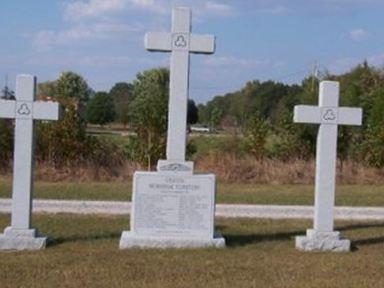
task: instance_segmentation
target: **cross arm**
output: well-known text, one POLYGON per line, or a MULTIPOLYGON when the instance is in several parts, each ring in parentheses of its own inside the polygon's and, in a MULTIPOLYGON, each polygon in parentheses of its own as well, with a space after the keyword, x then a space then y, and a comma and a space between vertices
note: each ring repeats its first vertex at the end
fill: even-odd
POLYGON ((190 52, 198 54, 213 54, 215 51, 215 36, 209 35, 197 35, 191 34, 190 37, 190 52))
POLYGON ((0 118, 11 118, 9 119, 15 118, 16 102, 17 101, 5 100, 0 100, 0 118))
POLYGON ((61 111, 59 103, 55 102, 54 102, 37 101, 33 103, 33 117, 34 119, 43 120, 59 120, 59 119, 61 115, 61 111))
POLYGON ((357 108, 341 107, 338 112, 338 124, 345 125, 354 125, 358 126, 362 125, 362 119, 363 111, 361 108, 357 108))
POLYGON ((298 105, 294 107, 294 122, 297 123, 301 123, 320 124, 321 122, 321 110, 320 108, 316 106, 302 105, 298 105))
POLYGON ((172 51, 172 35, 169 33, 156 33, 150 32, 145 34, 144 41, 145 48, 149 51, 164 51, 168 52, 172 51))

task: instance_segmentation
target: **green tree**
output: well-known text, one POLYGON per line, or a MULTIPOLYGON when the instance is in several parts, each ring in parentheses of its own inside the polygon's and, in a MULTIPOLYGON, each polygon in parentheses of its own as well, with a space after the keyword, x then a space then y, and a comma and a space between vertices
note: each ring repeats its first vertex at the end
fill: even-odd
POLYGON ((209 122, 209 112, 206 105, 202 104, 198 104, 197 108, 198 110, 198 122, 202 124, 208 124, 209 122))
POLYGON ((125 82, 119 82, 114 85, 109 92, 109 95, 112 97, 115 108, 116 114, 116 120, 124 124, 125 126, 128 122, 129 106, 130 104, 133 100, 133 85, 125 82))
POLYGON ((279 121, 273 128, 274 137, 272 137, 271 141, 270 156, 277 159, 284 161, 288 161, 292 160, 301 159, 308 160, 314 156, 314 152, 311 148, 311 142, 307 138, 302 136, 304 132, 303 131, 304 129, 308 129, 306 125, 300 125, 292 122, 293 116, 293 109, 287 109, 282 111, 280 116, 279 121))
POLYGON ((145 71, 139 74, 133 84, 133 89, 134 99, 130 105, 129 116, 131 124, 138 136, 138 142, 137 146, 139 151, 136 154, 141 161, 151 167, 159 159, 165 155, 165 142, 167 126, 168 103, 169 93, 169 70, 162 68, 145 71))
POLYGON ((87 83, 82 76, 70 71, 67 71, 62 73, 57 81, 56 88, 56 96, 58 100, 65 104, 69 105, 75 103, 84 103, 88 101, 90 93, 90 90, 87 83))
POLYGON ((123 165, 124 159, 124 153, 117 144, 112 141, 94 136, 87 135, 84 121, 79 116, 77 112, 72 108, 68 108, 60 121, 52 123, 39 123, 37 131, 38 135, 36 143, 36 155, 38 160, 49 164, 57 168, 68 167, 72 173, 76 173, 80 167, 91 167, 96 177, 100 170, 114 174, 123 165), (76 162, 76 169, 73 168, 76 162))
POLYGON ((194 124, 198 122, 198 108, 197 108, 195 103, 193 100, 189 99, 188 102, 187 120, 187 123, 190 124, 194 124))
POLYGON ((90 123, 103 125, 109 123, 113 121, 115 117, 115 108, 112 97, 108 93, 104 92, 98 92, 89 100, 87 108, 87 119, 90 123))
POLYGON ((55 81, 48 81, 41 83, 38 84, 37 89, 37 99, 41 100, 50 99, 57 99, 57 80, 55 81))
POLYGON ((41 161, 47 162, 56 167, 59 167, 82 163, 86 160, 89 153, 91 152, 89 148, 87 134, 86 136, 85 123, 79 117, 74 108, 68 108, 62 119, 57 122, 45 123, 39 123, 37 131, 38 135, 36 142, 36 155, 38 155, 38 159, 41 161))
POLYGON ((265 157, 265 146, 269 129, 267 122, 258 115, 257 114, 252 117, 248 119, 244 132, 244 135, 246 139, 247 146, 249 151, 256 159, 261 160, 265 157))
POLYGON ((9 167, 9 166, 11 162, 11 158, 13 151, 13 126, 11 121, 3 119, 0 119, 0 168, 4 169, 9 167))
POLYGON ((367 163, 371 166, 378 168, 384 168, 384 126, 379 126, 375 127, 369 125, 365 132, 365 140, 363 144, 361 144, 362 148, 362 157, 365 161, 367 163))
POLYGON ((214 107, 214 108, 211 113, 210 119, 210 123, 212 127, 217 128, 220 126, 221 121, 223 117, 224 112, 218 107, 214 107))

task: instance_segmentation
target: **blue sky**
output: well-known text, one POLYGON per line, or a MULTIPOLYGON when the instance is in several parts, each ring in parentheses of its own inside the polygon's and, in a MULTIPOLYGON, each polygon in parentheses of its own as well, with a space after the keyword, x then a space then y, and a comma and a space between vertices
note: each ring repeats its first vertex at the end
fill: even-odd
POLYGON ((132 81, 137 73, 145 69, 169 65, 169 53, 151 53, 144 50, 143 37, 146 31, 169 31, 171 23, 171 8, 178 5, 189 6, 193 9, 193 31, 202 34, 213 34, 217 36, 217 50, 215 55, 192 55, 190 97, 198 102, 204 102, 216 95, 236 90, 243 86, 246 81, 254 79, 283 81, 289 83, 298 82, 310 73, 316 60, 321 70, 326 69, 333 73, 341 73, 366 59, 372 64, 380 67, 384 66, 384 23, 383 19, 384 1, 380 0, 239 0, 235 1, 203 0, 170 1, 160 0, 69 0, 65 1, 49 0, 0 0, 0 87, 4 76, 9 75, 10 87, 14 85, 15 74, 26 73, 37 75, 39 81, 56 80, 63 70, 71 70, 81 74, 94 90, 109 90, 114 83, 121 81, 132 81))

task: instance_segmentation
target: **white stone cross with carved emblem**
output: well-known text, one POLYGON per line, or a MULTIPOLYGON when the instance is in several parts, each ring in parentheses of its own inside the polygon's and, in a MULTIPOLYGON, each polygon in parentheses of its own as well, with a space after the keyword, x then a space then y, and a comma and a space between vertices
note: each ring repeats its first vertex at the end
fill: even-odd
MULTIPOLYGON (((34 120, 59 120, 59 104, 55 102, 35 101, 36 89, 36 77, 29 75, 18 75, 16 82, 16 101, 6 100, 0 100, 0 118, 15 119, 14 148, 14 163, 12 203, 12 211, 11 226, 5 229, 4 236, 10 238, 17 237, 33 239, 36 235, 35 229, 31 229, 31 213, 33 185, 33 161, 34 131, 34 120)), ((34 249, 34 240, 28 241, 31 243, 9 240, 4 244, 3 238, 0 238, 0 249, 6 249, 12 243, 23 243, 25 249, 34 249)), ((17 246, 9 249, 19 249, 21 246, 17 246)), ((35 241, 39 246, 41 241, 35 241)))
POLYGON ((320 124, 317 141, 316 166, 315 203, 314 230, 310 230, 307 234, 307 238, 316 239, 313 241, 297 243, 299 249, 307 250, 346 250, 346 242, 338 242, 338 232, 333 232, 334 218, 335 185, 336 171, 338 125, 362 125, 362 108, 339 107, 339 83, 332 81, 324 81, 320 83, 319 106, 313 106, 301 105, 295 106, 294 113, 294 122, 299 123, 303 123, 320 124), (319 243, 319 247, 313 247, 317 245, 319 243), (342 246, 338 247, 339 243, 342 246), (332 249, 326 249, 332 247, 332 249))
POLYGON ((214 36, 206 35, 199 35, 191 34, 191 10, 188 8, 179 7, 172 10, 172 33, 147 33, 145 36, 145 48, 150 51, 171 52, 170 71, 170 92, 168 122, 167 153, 167 162, 172 163, 185 162, 186 142, 187 108, 188 101, 189 79, 190 53, 211 54, 215 52, 215 40, 214 36))

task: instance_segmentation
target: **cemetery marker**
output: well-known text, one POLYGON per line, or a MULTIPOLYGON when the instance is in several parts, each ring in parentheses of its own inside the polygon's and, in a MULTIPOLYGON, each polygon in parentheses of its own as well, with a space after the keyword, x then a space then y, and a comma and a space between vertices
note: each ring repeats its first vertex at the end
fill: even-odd
POLYGON ((46 237, 39 237, 36 229, 31 229, 31 213, 33 190, 33 168, 34 124, 34 120, 59 120, 59 104, 54 102, 35 101, 36 89, 36 77, 29 75, 18 75, 16 82, 16 101, 6 100, 0 100, 0 118, 15 119, 14 154, 12 208, 11 226, 5 229, 4 234, 0 235, 0 250, 32 250, 44 248, 46 244, 46 237))
POLYGON ((193 175, 193 162, 185 162, 188 93, 189 79, 189 67, 190 53, 196 53, 213 54, 215 49, 215 36, 191 35, 191 10, 187 8, 174 8, 172 16, 172 33, 148 33, 145 37, 145 46, 147 50, 171 52, 170 75, 170 91, 168 123, 167 154, 167 160, 159 160, 157 167, 157 172, 135 172, 133 182, 132 209, 131 218, 131 231, 123 231, 120 241, 120 249, 124 249, 137 247, 144 248, 211 247, 225 247, 225 239, 214 232, 214 225, 216 180, 213 174, 193 175))
POLYGON ((340 232, 334 231, 334 212, 335 190, 335 180, 337 152, 338 125, 362 125, 362 108, 339 107, 339 82, 325 81, 320 83, 320 87, 319 106, 313 106, 301 105, 295 106, 294 113, 294 122, 299 123, 303 123, 320 124, 317 140, 316 167, 315 202, 314 229, 307 230, 307 236, 301 236, 296 238, 296 247, 301 250, 310 251, 350 251, 350 240, 340 238, 340 232))
MULTIPOLYGON (((185 162, 186 141, 187 113, 189 82, 190 53, 211 54, 215 52, 215 37, 208 35, 197 35, 191 33, 191 10, 187 8, 177 8, 173 10, 172 29, 172 33, 147 33, 145 36, 145 48, 150 51, 171 52, 170 71, 170 97, 169 101, 167 149, 166 153, 168 161, 185 162)), ((161 166, 166 162, 160 162, 159 168, 161 171, 161 166)))

